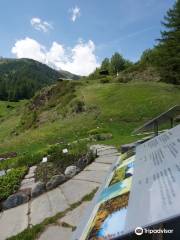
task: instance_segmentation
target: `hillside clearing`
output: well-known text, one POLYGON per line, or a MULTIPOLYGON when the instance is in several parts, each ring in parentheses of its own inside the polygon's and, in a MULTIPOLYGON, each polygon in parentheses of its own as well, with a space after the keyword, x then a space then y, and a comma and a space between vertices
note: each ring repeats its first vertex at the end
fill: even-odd
MULTIPOLYGON (((132 136, 131 134, 134 129, 146 121, 152 118, 158 114, 177 104, 180 104, 180 88, 173 85, 161 83, 127 83, 129 84, 115 83, 102 84, 92 81, 92 83, 83 83, 76 88, 75 97, 84 102, 87 110, 81 113, 70 113, 63 118, 57 117, 52 121, 48 119, 42 124, 19 132, 18 135, 12 134, 13 131, 20 122, 20 115, 24 113, 21 107, 25 105, 25 102, 20 102, 15 104, 15 108, 11 114, 3 107, 4 102, 0 102, 0 115, 4 115, 4 119, 0 124, 0 154, 9 151, 15 151, 21 154, 25 152, 33 153, 46 149, 50 144, 54 144, 58 142, 66 142, 66 143, 88 137, 88 131, 99 128, 112 134, 114 138, 103 141, 107 144, 113 144, 117 146, 137 139, 137 136, 132 136)), ((57 111, 58 107, 55 102, 51 107, 51 111, 57 111)), ((66 112, 70 107, 70 103, 67 101, 66 112)), ((58 100, 58 105, 61 100, 61 95, 58 100)), ((41 113, 48 110, 41 109, 41 113)))

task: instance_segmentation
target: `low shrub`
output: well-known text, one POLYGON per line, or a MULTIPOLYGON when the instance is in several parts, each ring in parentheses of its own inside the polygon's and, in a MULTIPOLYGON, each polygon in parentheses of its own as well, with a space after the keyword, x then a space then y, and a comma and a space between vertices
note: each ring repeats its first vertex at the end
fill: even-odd
POLYGON ((21 168, 17 168, 13 169, 5 175, 0 177, 0 201, 4 200, 5 199, 16 191, 17 191, 21 182, 21 181, 26 173, 27 173, 28 168, 26 167, 19 167, 21 168))
POLYGON ((104 133, 107 133, 107 130, 102 128, 94 128, 96 129, 92 129, 88 131, 88 134, 92 136, 93 135, 104 133))
POLYGON ((76 113, 81 113, 85 111, 85 104, 82 100, 78 99, 74 99, 71 103, 72 111, 76 113))
POLYGON ((100 83, 106 84, 104 83, 109 83, 111 81, 107 78, 104 78, 100 80, 100 83))
POLYGON ((70 144, 55 144, 50 146, 48 150, 48 154, 50 155, 48 159, 48 162, 46 163, 39 164, 36 170, 36 176, 35 176, 37 181, 41 181, 46 182, 51 179, 51 177, 58 174, 63 173, 67 167, 71 165, 75 165, 79 167, 78 165, 79 161, 79 160, 84 158, 88 160, 87 162, 90 163, 94 160, 95 156, 94 155, 90 150, 89 152, 87 145, 87 141, 81 141, 77 142, 74 142, 70 144), (63 153, 63 149, 67 148, 68 152, 67 153, 63 153))
POLYGON ((46 162, 48 163, 43 163, 39 164, 37 168, 35 173, 35 177, 36 181, 40 181, 46 183, 55 175, 57 175, 61 173, 61 169, 58 169, 55 164, 54 164, 51 162, 46 162))
POLYGON ((13 158, 5 160, 0 162, 0 170, 3 170, 11 168, 15 168, 25 166, 30 167, 39 163, 42 159, 47 153, 45 152, 40 152, 32 154, 28 153, 24 153, 23 155, 13 158))
POLYGON ((42 152, 38 152, 40 153, 30 154, 26 153, 19 157, 18 158, 16 162, 16 163, 18 167, 22 166, 26 166, 30 167, 39 163, 46 154, 42 152))
POLYGON ((115 77, 116 76, 109 75, 107 76, 102 76, 102 78, 100 78, 100 83, 104 84, 108 83, 113 82, 113 81, 115 77))
POLYGON ((99 134, 93 135, 93 138, 98 141, 102 141, 112 139, 112 137, 113 137, 111 133, 103 133, 99 134))

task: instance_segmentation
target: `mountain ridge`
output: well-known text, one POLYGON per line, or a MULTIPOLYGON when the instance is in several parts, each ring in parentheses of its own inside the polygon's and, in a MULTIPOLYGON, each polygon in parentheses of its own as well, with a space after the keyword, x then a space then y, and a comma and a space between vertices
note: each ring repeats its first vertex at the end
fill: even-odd
POLYGON ((59 78, 64 79, 68 79, 77 80, 81 77, 66 71, 62 70, 58 71, 52 68, 47 65, 32 59, 24 58, 19 59, 7 58, 0 58, 0 100, 7 100, 12 101, 24 99, 28 99, 34 96, 35 92, 48 85, 55 83, 59 78))

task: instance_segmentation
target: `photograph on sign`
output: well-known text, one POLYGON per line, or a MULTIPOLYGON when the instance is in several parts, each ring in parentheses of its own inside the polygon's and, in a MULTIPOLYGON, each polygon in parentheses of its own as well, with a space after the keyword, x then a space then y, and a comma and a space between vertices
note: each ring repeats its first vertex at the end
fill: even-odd
POLYGON ((92 212, 91 216, 85 229, 85 231, 82 235, 80 239, 82 240, 99 239, 111 239, 119 236, 124 233, 127 212, 128 200, 132 182, 132 178, 134 165, 134 157, 129 157, 120 164, 122 165, 117 165, 115 169, 109 177, 106 182, 105 187, 102 191, 97 199, 97 202, 92 212))
POLYGON ((134 163, 132 162, 129 163, 123 166, 118 167, 118 168, 114 171, 113 176, 109 185, 110 186, 118 182, 122 181, 122 180, 127 178, 133 175, 133 173, 134 163))
POLYGON ((101 204, 91 225, 90 231, 85 239, 87 240, 94 239, 111 239, 120 235, 123 234, 125 223, 126 218, 128 201, 129 197, 129 192, 127 192, 122 195, 111 198, 101 204))
POLYGON ((114 170, 110 175, 106 182, 105 188, 106 187, 108 187, 118 182, 120 182, 126 178, 127 178, 133 175, 134 164, 135 158, 134 156, 133 156, 129 158, 120 163, 119 162, 117 166, 116 166, 114 170))

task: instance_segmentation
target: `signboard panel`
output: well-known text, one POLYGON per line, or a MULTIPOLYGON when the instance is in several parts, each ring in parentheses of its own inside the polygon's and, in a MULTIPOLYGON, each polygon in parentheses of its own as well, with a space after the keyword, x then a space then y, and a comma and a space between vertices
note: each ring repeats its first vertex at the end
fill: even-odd
POLYGON ((134 169, 134 173, 131 190, 126 221, 125 232, 133 231, 137 227, 141 227, 151 225, 180 215, 179 202, 180 204, 180 192, 179 188, 180 180, 180 125, 141 145, 136 148, 136 159, 134 169))
POLYGON ((109 176, 94 200, 82 224, 73 237, 73 240, 105 239, 108 240, 125 238, 123 237, 129 233, 133 233, 136 227, 148 227, 180 216, 180 211, 179 207, 180 199, 180 192, 179 188, 180 182, 180 125, 172 129, 167 131, 137 147, 135 157, 131 151, 120 156, 120 159, 113 168, 109 174, 109 176))

